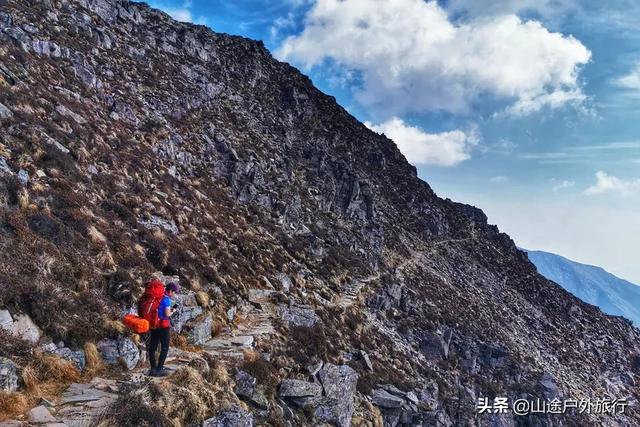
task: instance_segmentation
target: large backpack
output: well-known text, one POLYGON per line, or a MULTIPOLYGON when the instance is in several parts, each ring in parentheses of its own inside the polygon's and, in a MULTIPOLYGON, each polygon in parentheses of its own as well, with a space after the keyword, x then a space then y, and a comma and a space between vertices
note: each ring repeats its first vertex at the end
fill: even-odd
POLYGON ((159 279, 152 279, 146 286, 145 291, 139 301, 138 306, 138 316, 147 320, 151 329, 155 329, 161 326, 159 316, 159 305, 165 293, 165 286, 159 279))

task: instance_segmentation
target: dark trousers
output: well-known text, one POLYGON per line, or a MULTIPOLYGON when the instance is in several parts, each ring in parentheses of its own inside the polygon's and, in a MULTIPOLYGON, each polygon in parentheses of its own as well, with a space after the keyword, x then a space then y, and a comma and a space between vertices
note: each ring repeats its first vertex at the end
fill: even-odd
POLYGON ((148 351, 148 355, 151 369, 163 369, 168 352, 170 343, 170 328, 150 329, 150 337, 148 351), (156 361, 156 353, 158 346, 159 343, 161 346, 159 357, 156 361))

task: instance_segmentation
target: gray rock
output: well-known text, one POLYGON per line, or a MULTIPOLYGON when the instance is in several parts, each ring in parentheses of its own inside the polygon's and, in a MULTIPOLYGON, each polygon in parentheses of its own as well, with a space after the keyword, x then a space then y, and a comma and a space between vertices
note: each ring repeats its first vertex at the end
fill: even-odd
POLYGON ((235 377, 235 382, 234 393, 238 396, 251 403, 257 407, 263 409, 268 409, 268 401, 264 395, 256 386, 257 380, 253 376, 242 370, 239 369, 235 377))
MULTIPOLYGON (((37 344, 41 337, 42 333, 40 329, 35 324, 27 314, 23 314, 15 316, 13 323, 6 329, 16 336, 20 338, 33 344, 37 344)), ((5 316, 5 322, 7 319, 5 314, 5 316)))
MULTIPOLYGON (((0 175, 10 175, 13 173, 12 172, 6 161, 7 160, 2 157, 0 157, 0 175)), ((5 311, 7 310, 2 310, 5 311)))
POLYGON ((434 359, 444 359, 448 357, 449 347, 448 343, 442 336, 435 333, 429 332, 422 332, 422 338, 420 341, 420 348, 425 355, 429 358, 434 359))
POLYGON ((310 327, 314 325, 318 322, 318 318, 314 310, 308 306, 298 305, 292 305, 290 306, 286 306, 281 308, 281 315, 284 320, 287 321, 290 326, 301 326, 310 327))
POLYGON ((226 313, 227 317, 227 319, 229 322, 233 322, 234 321, 237 310, 237 308, 236 306, 232 306, 232 307, 228 309, 226 313))
POLYGON ((479 348, 479 353, 478 360, 481 366, 484 367, 495 368, 504 366, 507 360, 509 354, 507 350, 502 346, 498 344, 481 344, 479 348))
MULTIPOLYGON (((0 328, 6 329, 7 330, 11 330, 13 323, 13 319, 9 311, 7 310, 0 310, 0 328)), ((0 163, 3 159, 0 158, 0 163)))
POLYGON ((394 395, 400 397, 404 399, 406 397, 406 393, 391 384, 386 384, 381 387, 381 388, 394 395))
POLYGON ((63 404, 76 403, 100 401, 104 399, 113 399, 117 398, 117 394, 102 391, 95 388, 90 384, 72 383, 66 391, 62 395, 59 402, 63 404))
POLYGON ((40 55, 50 56, 55 58, 59 58, 64 56, 63 50, 60 46, 55 43, 50 41, 38 40, 32 40, 32 48, 34 52, 40 55))
POLYGON ((52 416, 48 409, 44 406, 40 405, 28 411, 27 415, 30 422, 36 424, 42 424, 56 422, 56 418, 52 416))
POLYGON ((205 420, 202 427, 250 427, 254 426, 253 417, 251 413, 240 408, 235 408, 233 409, 224 411, 212 418, 205 420))
POLYGON ((368 370, 373 371, 373 366, 370 359, 368 355, 364 350, 360 350, 360 356, 365 365, 365 366, 368 370))
POLYGON ((252 396, 255 390, 257 381, 255 377, 242 370, 238 370, 235 377, 235 382, 234 393, 239 396, 246 397, 252 396))
POLYGON ((65 154, 69 154, 70 150, 53 138, 52 138, 48 135, 42 131, 42 135, 45 142, 46 143, 53 146, 57 149, 65 154))
POLYGON ((57 105, 56 110, 60 115, 71 118, 73 120, 77 123, 80 124, 86 124, 86 119, 83 118, 83 117, 76 113, 68 109, 66 106, 62 105, 57 105))
POLYGON ((186 324, 191 321, 195 319, 203 313, 203 309, 198 306, 184 305, 178 301, 176 301, 179 307, 178 311, 176 312, 172 318, 172 328, 175 333, 181 333, 186 324))
POLYGON ((414 392, 411 391, 406 394, 406 399, 410 402, 417 405, 419 403, 419 399, 418 398, 414 392))
POLYGON ((418 393, 417 395, 420 401, 426 407, 434 411, 439 405, 439 388, 437 382, 431 381, 424 386, 418 393))
POLYGON ((87 86, 93 88, 99 88, 102 84, 96 75, 92 68, 92 67, 80 64, 75 64, 74 69, 75 75, 87 86))
POLYGON ((24 186, 26 186, 28 184, 29 180, 29 174, 26 170, 22 169, 20 169, 18 173, 18 178, 22 184, 24 186))
POLYGON ((73 362, 80 371, 83 371, 86 365, 86 359, 84 351, 80 350, 74 351, 66 347, 61 348, 56 348, 56 350, 52 352, 62 358, 73 362))
POLYGON ((323 361, 318 361, 320 362, 313 363, 309 365, 306 367, 307 371, 311 376, 315 376, 322 368, 324 363, 323 361))
POLYGON ((170 220, 166 220, 160 217, 153 215, 151 215, 150 219, 141 218, 137 220, 146 228, 152 229, 157 228, 161 228, 173 234, 174 235, 178 234, 178 230, 177 226, 174 221, 170 220))
POLYGON ((10 118, 13 116, 13 112, 7 107, 4 104, 0 103, 0 119, 5 119, 10 118))
POLYGON ((212 336, 212 332, 213 320, 211 315, 207 314, 203 319, 193 321, 185 327, 188 340, 191 344, 197 345, 201 345, 206 343, 212 336))
POLYGON ((559 389, 553 376, 549 372, 544 372, 540 378, 539 383, 542 389, 543 394, 546 399, 552 399, 558 397, 560 394, 559 389))
POLYGON ((358 375, 355 370, 345 365, 338 366, 331 364, 325 364, 318 374, 323 387, 325 397, 316 404, 316 408, 313 415, 319 420, 341 426, 350 426, 351 420, 354 410, 354 394, 356 390, 358 375))
POLYGON ((292 286, 292 282, 289 276, 283 273, 277 273, 276 277, 280 284, 281 290, 284 292, 289 292, 292 286))
POLYGON ((18 368, 16 364, 9 359, 5 358, 0 358, 0 389, 6 391, 16 391, 18 388, 18 368))
POLYGON ((636 385, 636 381, 634 375, 631 371, 625 371, 620 374, 620 378, 622 383, 630 386, 633 387, 636 385))
POLYGON ((402 406, 405 402, 401 397, 396 396, 381 388, 374 390, 371 397, 374 404, 382 408, 398 408, 402 406))
POLYGON ((285 379, 280 385, 278 392, 279 397, 319 397, 322 393, 323 387, 319 384, 301 380, 291 379, 285 379))
POLYGON ((140 359, 140 353, 138 348, 130 338, 126 337, 121 337, 117 339, 104 339, 98 342, 97 346, 104 360, 109 364, 116 364, 121 360, 128 369, 132 369, 136 366, 140 359))

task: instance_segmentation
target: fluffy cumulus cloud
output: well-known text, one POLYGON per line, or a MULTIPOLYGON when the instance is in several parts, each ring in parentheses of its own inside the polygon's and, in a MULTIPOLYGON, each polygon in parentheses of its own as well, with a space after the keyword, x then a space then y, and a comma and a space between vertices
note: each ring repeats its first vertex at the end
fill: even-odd
POLYGON ((427 133, 418 127, 408 125, 401 119, 395 117, 377 126, 366 121, 365 125, 376 132, 384 134, 395 142, 408 161, 414 165, 427 164, 443 166, 453 166, 470 158, 470 150, 479 143, 477 133, 473 130, 466 132, 458 130, 434 134, 427 133))
POLYGON ((481 97, 491 96, 510 104, 509 113, 527 114, 545 107, 555 107, 584 100, 579 79, 580 67, 590 60, 591 53, 582 43, 573 37, 550 31, 537 21, 524 21, 514 14, 481 17, 459 23, 452 22, 447 13, 436 1, 410 0, 317 0, 306 15, 303 31, 284 40, 277 53, 280 58, 299 64, 308 69, 328 62, 353 72, 358 78, 357 100, 372 111, 386 117, 405 113, 444 110, 454 113, 467 113, 481 97))
POLYGON ((586 189, 584 194, 591 195, 598 195, 610 193, 621 196, 631 196, 640 192, 640 179, 630 180, 624 180, 614 176, 610 175, 603 171, 598 171, 596 174, 596 184, 586 189))

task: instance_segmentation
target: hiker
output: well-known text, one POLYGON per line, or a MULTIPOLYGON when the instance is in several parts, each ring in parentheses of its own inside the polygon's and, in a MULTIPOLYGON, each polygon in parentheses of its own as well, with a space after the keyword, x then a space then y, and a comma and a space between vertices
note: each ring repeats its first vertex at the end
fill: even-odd
POLYGON ((170 342, 171 317, 176 310, 177 306, 173 304, 172 299, 179 290, 179 286, 175 283, 169 283, 164 289, 164 294, 159 303, 158 308, 158 318, 157 327, 151 329, 148 350, 148 355, 151 368, 149 374, 151 376, 161 377, 169 375, 169 372, 163 367, 168 353, 170 342), (156 351, 160 343, 161 348, 158 359, 156 361, 156 351))

